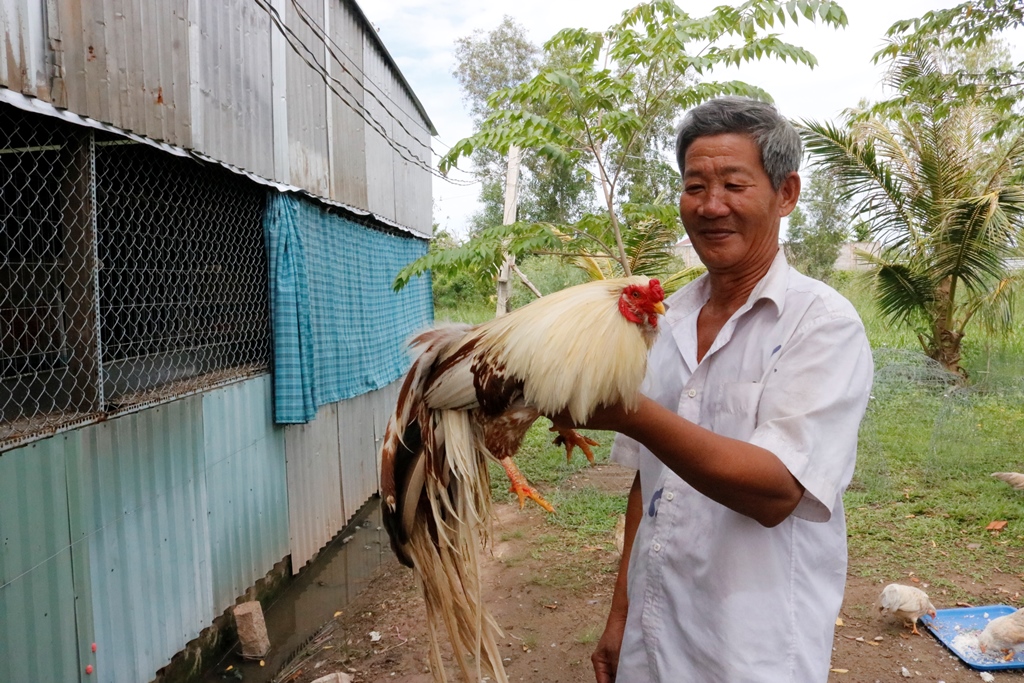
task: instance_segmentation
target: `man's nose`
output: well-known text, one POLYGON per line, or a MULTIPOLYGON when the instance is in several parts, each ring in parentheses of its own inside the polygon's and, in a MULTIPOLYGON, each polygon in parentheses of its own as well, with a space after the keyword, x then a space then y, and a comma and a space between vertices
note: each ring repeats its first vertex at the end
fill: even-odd
POLYGON ((703 201, 698 208, 698 213, 701 217, 708 218, 718 218, 729 214, 730 209, 724 201, 723 190, 714 188, 706 193, 703 201))

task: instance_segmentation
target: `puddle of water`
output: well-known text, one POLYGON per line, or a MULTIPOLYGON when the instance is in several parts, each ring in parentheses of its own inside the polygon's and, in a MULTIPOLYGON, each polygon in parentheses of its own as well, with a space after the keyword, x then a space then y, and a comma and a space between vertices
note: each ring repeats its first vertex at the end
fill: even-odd
POLYGON ((325 547, 311 564, 304 569, 264 612, 271 649, 261 668, 258 663, 242 659, 237 646, 202 677, 205 683, 220 683, 237 679, 223 675, 230 664, 241 673, 246 683, 268 683, 292 657, 298 648, 332 618, 336 611, 343 610, 365 588, 375 571, 392 556, 387 535, 382 526, 379 498, 374 498, 360 509, 348 526, 325 547))

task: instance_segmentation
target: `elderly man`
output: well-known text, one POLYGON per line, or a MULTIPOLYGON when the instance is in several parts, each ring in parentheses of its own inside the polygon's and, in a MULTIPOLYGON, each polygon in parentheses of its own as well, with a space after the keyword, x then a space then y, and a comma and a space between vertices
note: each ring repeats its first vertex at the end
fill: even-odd
POLYGON ((835 621, 842 602, 847 561, 843 493, 854 471, 858 428, 866 406, 874 368, 863 326, 853 306, 830 287, 790 269, 778 244, 780 220, 796 206, 800 189, 801 142, 794 128, 770 105, 742 98, 720 98, 690 110, 678 130, 677 157, 683 180, 679 214, 707 273, 672 296, 659 339, 652 350, 640 407, 631 413, 611 405, 594 417, 588 426, 619 431, 612 459, 639 470, 629 495, 625 547, 608 621, 593 658, 598 683, 808 682, 827 680, 835 621))

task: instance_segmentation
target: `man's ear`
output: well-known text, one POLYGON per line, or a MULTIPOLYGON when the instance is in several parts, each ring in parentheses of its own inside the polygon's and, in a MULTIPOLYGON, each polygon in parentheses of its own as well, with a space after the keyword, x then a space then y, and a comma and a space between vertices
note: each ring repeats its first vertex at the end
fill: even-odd
POLYGON ((778 191, 780 199, 779 212, 780 217, 788 216, 796 206, 799 198, 801 187, 801 179, 798 173, 792 171, 784 180, 778 191))

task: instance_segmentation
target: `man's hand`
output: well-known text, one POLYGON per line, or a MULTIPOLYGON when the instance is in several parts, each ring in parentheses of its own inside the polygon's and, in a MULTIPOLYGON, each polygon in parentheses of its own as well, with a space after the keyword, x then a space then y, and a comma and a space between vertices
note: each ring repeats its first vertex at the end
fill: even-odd
POLYGON ((628 411, 620 404, 599 406, 592 414, 584 425, 576 424, 572 419, 568 410, 548 417, 557 429, 587 429, 619 432, 634 419, 645 401, 650 400, 645 397, 638 396, 638 409, 628 411))
POLYGON ((626 614, 620 614, 613 612, 609 617, 606 627, 591 658, 594 667, 596 683, 614 683, 616 676, 626 620, 626 614))

